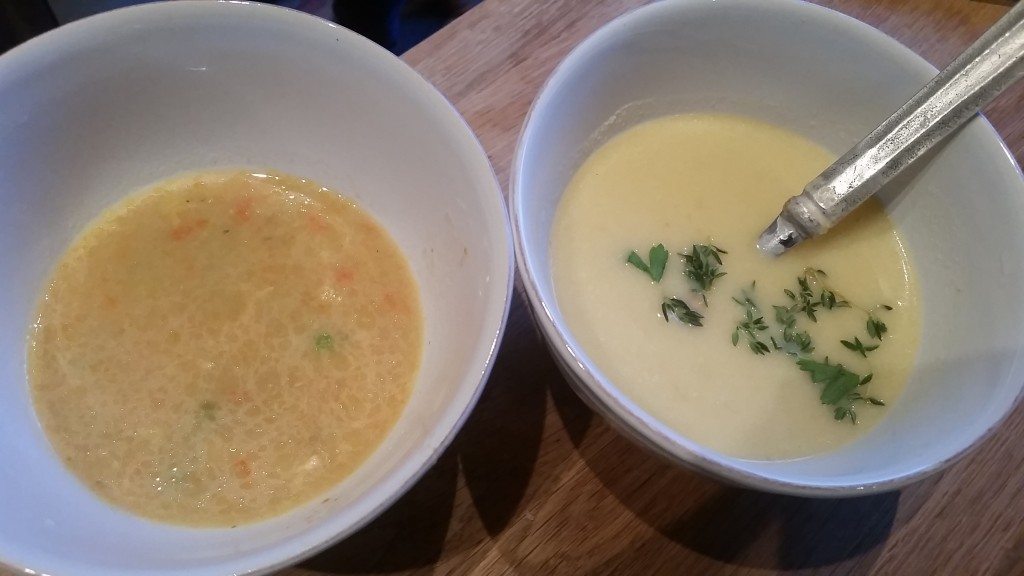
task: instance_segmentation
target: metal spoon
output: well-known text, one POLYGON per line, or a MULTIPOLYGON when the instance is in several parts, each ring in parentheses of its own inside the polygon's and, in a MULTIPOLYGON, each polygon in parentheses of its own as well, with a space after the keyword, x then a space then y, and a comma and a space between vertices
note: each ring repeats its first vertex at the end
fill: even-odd
POLYGON ((767 254, 777 256, 804 240, 823 234, 929 149, 975 115, 978 110, 1024 74, 1024 2, 1020 2, 918 93, 860 142, 807 185, 802 193, 787 200, 779 216, 761 233, 757 246, 767 254))

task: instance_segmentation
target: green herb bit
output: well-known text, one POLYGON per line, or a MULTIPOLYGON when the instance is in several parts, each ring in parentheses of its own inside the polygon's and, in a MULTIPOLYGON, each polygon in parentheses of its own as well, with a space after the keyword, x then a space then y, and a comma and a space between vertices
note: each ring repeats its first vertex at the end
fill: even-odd
POLYGON ((801 312, 806 314, 810 320, 817 322, 817 309, 831 310, 837 308, 852 308, 851 304, 829 288, 822 286, 820 294, 816 297, 812 284, 823 284, 818 280, 818 276, 828 277, 824 270, 807 268, 803 275, 797 278, 799 293, 786 289, 784 291, 788 298, 797 303, 791 308, 796 312, 801 312))
POLYGON ((836 296, 836 294, 831 290, 826 288, 822 290, 820 297, 820 303, 823 308, 830 310, 836 308, 847 308, 851 307, 848 301, 836 296))
POLYGON ((806 274, 797 278, 799 289, 799 293, 795 294, 787 289, 786 294, 798 302, 791 307, 792 311, 805 313, 810 320, 817 323, 816 309, 823 304, 819 301, 815 301, 813 291, 809 284, 806 274))
POLYGON ((775 316, 776 322, 785 328, 789 328, 791 329, 795 327, 796 321, 795 315, 791 309, 783 306, 774 305, 773 308, 775 312, 775 316))
POLYGON ((805 275, 797 278, 801 296, 809 297, 813 296, 813 290, 810 288, 807 276, 805 275))
POLYGON ((813 352, 814 348, 811 337, 806 331, 798 332, 794 330, 790 331, 784 330, 783 335, 784 341, 795 346, 795 351, 791 353, 794 355, 807 355, 813 352))
POLYGON ((750 334, 754 334, 755 331, 764 331, 768 329, 767 324, 762 316, 754 317, 753 310, 749 307, 746 312, 745 319, 739 324, 740 328, 750 334))
POLYGON ((201 402, 199 407, 202 418, 209 421, 216 421, 216 413, 218 409, 218 406, 216 402, 210 400, 206 400, 201 402))
MULTIPOLYGON (((732 337, 732 342, 734 346, 738 345, 739 338, 741 333, 746 336, 748 345, 752 352, 759 355, 763 355, 770 352, 769 346, 758 339, 757 333, 768 329, 767 325, 762 317, 754 317, 753 312, 748 308, 744 321, 743 319, 734 330, 732 337)), ((772 337, 771 340, 776 350, 780 349, 772 337)))
MULTIPOLYGON (((751 351, 758 355, 768 354, 771 350, 764 342, 760 340, 757 333, 768 330, 768 326, 755 303, 745 292, 742 299, 734 297, 734 301, 745 308, 744 318, 737 324, 732 336, 732 342, 734 346, 738 345, 741 332, 746 336, 748 345, 751 351)), ((772 340, 777 349, 777 344, 772 340)), ((750 286, 753 290, 754 284, 750 286)))
POLYGON ((626 262, 634 266, 645 273, 649 275, 654 282, 658 282, 662 279, 667 262, 669 253, 662 243, 650 248, 648 258, 649 263, 645 263, 635 250, 628 255, 626 262))
POLYGON ((680 322, 696 327, 703 327, 702 323, 703 315, 693 310, 683 301, 677 298, 667 298, 662 304, 662 312, 666 322, 668 322, 670 314, 675 316, 680 322))
POLYGON ((877 406, 886 406, 885 402, 875 397, 869 396, 865 396, 858 392, 854 392, 847 398, 852 402, 858 401, 868 403, 877 406))
POLYGON ((880 341, 882 337, 888 330, 887 325, 874 316, 869 315, 869 317, 866 323, 867 332, 870 337, 880 341))
POLYGON ((684 274, 695 285, 694 292, 703 293, 710 290, 715 280, 725 275, 719 268, 722 264, 721 254, 729 253, 714 245, 693 244, 690 253, 680 253, 685 265, 684 274))
POLYGON ((770 350, 764 342, 752 339, 748 341, 748 346, 752 352, 758 355, 764 355, 769 354, 770 350))
POLYGON ((332 336, 328 333, 321 333, 316 336, 315 341, 315 348, 317 351, 334 350, 334 340, 332 336))
POLYGON ((856 389, 871 382, 873 378, 873 372, 862 377, 848 370, 840 364, 831 364, 826 356, 824 362, 820 362, 807 358, 796 361, 801 370, 809 373, 813 383, 824 385, 820 397, 822 404, 834 406, 833 415, 835 420, 841 421, 849 417, 852 424, 856 425, 859 421, 854 405, 859 402, 876 406, 886 406, 883 401, 875 397, 862 394, 856 389))
POLYGON ((859 340, 859 337, 855 337, 853 342, 846 340, 841 340, 841 344, 845 347, 861 355, 866 358, 868 353, 877 349, 880 345, 866 345, 859 340))
POLYGON ((854 392, 847 396, 848 405, 842 406, 838 406, 833 410, 834 420, 841 421, 848 417, 850 418, 852 424, 856 425, 858 423, 857 414, 854 407, 855 402, 860 402, 877 406, 885 406, 885 403, 880 399, 870 396, 865 396, 858 392, 854 392))
POLYGON ((847 369, 840 364, 830 364, 827 356, 824 362, 819 362, 809 358, 800 359, 796 362, 801 371, 808 372, 813 383, 824 385, 820 397, 822 403, 828 405, 838 405, 842 402, 861 385, 862 379, 859 375, 847 369))
POLYGON ((811 338, 806 331, 796 331, 796 324, 795 307, 773 306, 775 313, 775 320, 783 328, 783 340, 788 346, 778 348, 793 356, 811 354, 814 349, 811 338))
POLYGON ((849 406, 836 406, 833 412, 835 421, 843 421, 846 417, 850 418, 852 424, 858 424, 858 420, 856 412, 853 406, 849 404, 849 406))

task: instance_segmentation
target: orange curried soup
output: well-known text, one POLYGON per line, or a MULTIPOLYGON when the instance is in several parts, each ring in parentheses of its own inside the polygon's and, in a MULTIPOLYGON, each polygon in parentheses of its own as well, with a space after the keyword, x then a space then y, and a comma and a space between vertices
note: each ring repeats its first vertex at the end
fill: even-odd
POLYGON ((112 207, 76 239, 55 268, 39 306, 28 349, 29 378, 37 414, 52 444, 68 468, 101 497, 136 514, 161 521, 199 526, 229 526, 274 516, 313 499, 349 475, 376 449, 398 418, 410 394, 421 359, 423 323, 416 283, 406 260, 386 231, 353 203, 309 181, 283 175, 213 171, 163 182, 112 207))

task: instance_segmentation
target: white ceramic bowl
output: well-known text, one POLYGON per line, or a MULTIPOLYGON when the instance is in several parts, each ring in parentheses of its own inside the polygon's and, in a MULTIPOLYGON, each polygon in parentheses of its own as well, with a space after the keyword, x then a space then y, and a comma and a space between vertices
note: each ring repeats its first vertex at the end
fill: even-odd
POLYGON ((772 462, 742 460, 723 455, 691 441, 645 413, 600 372, 567 328, 555 298, 549 265, 549 238, 554 210, 568 181, 587 154, 612 135, 641 120, 668 113, 715 110, 743 114, 781 125, 817 141, 838 155, 848 149, 924 85, 936 70, 908 49, 869 26, 831 10, 793 0, 665 0, 630 13, 594 33, 558 67, 535 102, 520 139, 513 170, 510 202, 520 272, 541 328, 577 392, 628 436, 672 460, 754 488, 801 495, 852 495, 892 489, 943 467, 985 436, 1012 409, 1024 383, 1024 363, 1020 362, 1024 335, 1024 185, 1018 168, 991 126, 982 118, 974 119, 913 176, 890 188, 882 197, 915 262, 923 293, 922 339, 917 363, 902 399, 890 407, 887 418, 862 439, 834 452, 796 460, 772 462))
POLYGON ((0 563, 41 573, 110 576, 132 574, 226 575, 267 571, 291 563, 353 532, 389 505, 433 463, 461 425, 482 389, 507 315, 512 272, 511 238, 502 196, 484 152, 461 117, 438 92, 406 65, 369 41, 325 21, 296 12, 259 4, 176 2, 131 8, 76 22, 31 41, 0 58, 0 311, 0 553, 0 563), (234 165, 274 168, 311 178, 353 198, 385 224, 405 252, 419 281, 425 313, 426 343, 421 371, 412 397, 396 427, 359 471, 312 504, 267 521, 234 529, 189 529, 146 521, 104 504, 60 465, 34 415, 25 377, 25 339, 31 313, 51 266, 81 228, 107 206, 140 187, 182 171, 234 165))

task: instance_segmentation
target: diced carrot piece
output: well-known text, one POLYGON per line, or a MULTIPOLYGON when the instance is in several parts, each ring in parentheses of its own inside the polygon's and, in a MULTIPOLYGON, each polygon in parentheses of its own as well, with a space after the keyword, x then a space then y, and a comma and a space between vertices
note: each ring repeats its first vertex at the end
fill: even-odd
POLYGON ((405 299, 404 299, 392 292, 386 290, 382 297, 382 307, 386 310, 398 314, 404 314, 408 312, 408 304, 405 299))
POLYGON ((245 222, 251 218, 251 210, 255 200, 249 196, 244 196, 237 201, 236 201, 232 209, 232 213, 238 221, 245 222))
POLYGON ((192 233, 192 225, 185 223, 181 223, 171 229, 169 234, 172 239, 178 241, 182 240, 192 233))
POLYGON ((169 233, 170 237, 174 240, 178 241, 182 240, 203 229, 209 224, 208 220, 204 218, 200 218, 195 220, 182 222, 172 228, 169 233))
POLYGON ((335 282, 341 287, 346 287, 350 286, 355 282, 356 274, 352 268, 339 264, 335 270, 334 277, 335 282))
POLYGON ((326 217, 318 213, 312 212, 307 212, 306 214, 307 224, 310 230, 316 232, 322 232, 329 229, 326 217))
POLYGON ((232 466, 233 471, 237 478, 248 478, 252 473, 250 465, 244 457, 235 461, 232 466))

